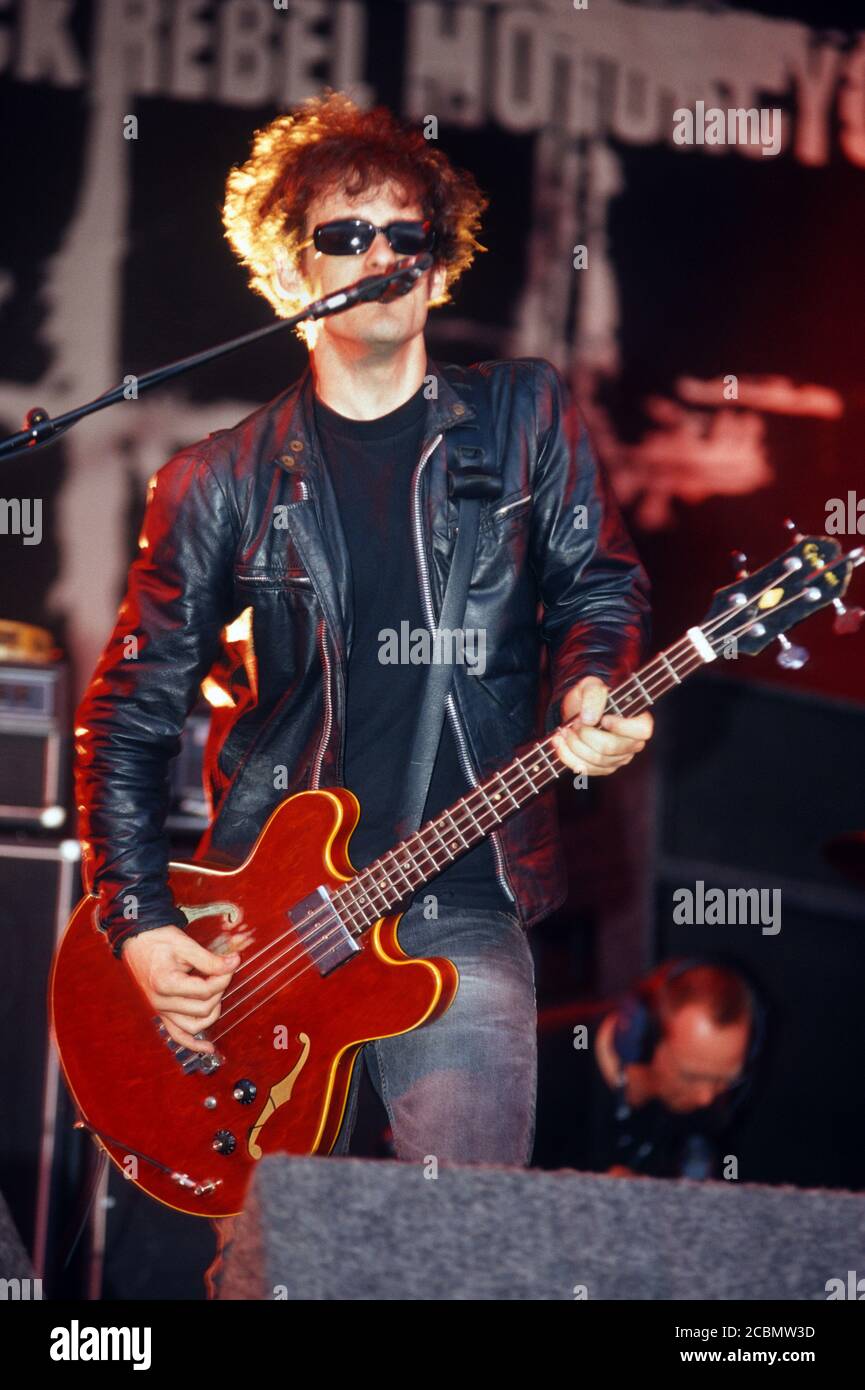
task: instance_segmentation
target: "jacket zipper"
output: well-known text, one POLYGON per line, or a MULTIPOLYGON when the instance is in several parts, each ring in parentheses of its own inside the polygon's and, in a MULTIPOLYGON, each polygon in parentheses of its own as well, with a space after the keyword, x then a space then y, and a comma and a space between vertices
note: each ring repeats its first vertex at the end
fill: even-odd
MULTIPOLYGON (((416 557, 426 623, 431 634, 435 633, 435 622, 430 583, 420 516, 419 497, 423 470, 429 458, 443 438, 440 432, 423 452, 416 468, 413 483, 413 526, 416 557)), ((479 780, 470 757, 467 742, 451 691, 446 700, 446 708, 457 746, 459 759, 465 775, 471 786, 478 786, 479 780)), ((516 903, 516 898, 506 874, 503 853, 498 832, 491 832, 489 838, 495 861, 498 880, 507 898, 516 903)))
POLYGON ((523 505, 531 500, 531 495, 529 494, 510 503, 496 510, 494 514, 497 517, 501 516, 516 507, 523 505))
MULTIPOLYGON (((239 576, 240 582, 247 584, 263 583, 262 584, 272 585, 276 582, 273 576, 269 575, 262 575, 248 574, 239 576)), ((297 584, 312 584, 311 577, 305 575, 294 575, 291 582, 297 584)))
POLYGON ((314 762, 311 783, 311 789, 318 789, 323 759, 332 728, 333 718, 331 691, 331 669, 327 649, 325 622, 323 618, 319 621, 317 633, 323 669, 323 684, 325 713, 322 734, 314 762))
MULTIPOLYGON (((311 789, 319 789, 322 765, 324 756, 333 726, 333 712, 331 688, 331 666, 327 648, 326 623, 322 616, 317 626, 317 639, 322 663, 324 714, 322 732, 313 765, 313 770, 310 785, 311 789)), ((305 501, 309 500, 309 487, 303 479, 298 480, 300 500, 305 501)))

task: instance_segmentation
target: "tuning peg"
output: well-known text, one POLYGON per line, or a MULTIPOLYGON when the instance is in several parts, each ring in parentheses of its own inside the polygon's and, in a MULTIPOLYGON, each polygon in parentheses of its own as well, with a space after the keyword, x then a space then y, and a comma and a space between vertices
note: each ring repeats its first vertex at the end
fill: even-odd
POLYGON ((840 598, 835 598, 833 604, 836 615, 833 621, 833 631, 838 635, 848 635, 857 633, 865 617, 865 610, 859 607, 847 608, 840 598))
POLYGON ((801 669, 809 659, 809 652, 804 647, 790 643, 785 634, 778 634, 777 639, 782 649, 776 657, 777 664, 786 669, 801 669))
POLYGON ((797 543, 803 539, 803 533, 800 532, 796 524, 791 518, 788 517, 783 520, 783 526, 791 533, 791 537, 794 543, 797 543))
POLYGON ((747 577, 748 573, 747 567, 747 557, 744 552, 737 550, 730 551, 730 560, 735 572, 736 578, 742 578, 747 577))

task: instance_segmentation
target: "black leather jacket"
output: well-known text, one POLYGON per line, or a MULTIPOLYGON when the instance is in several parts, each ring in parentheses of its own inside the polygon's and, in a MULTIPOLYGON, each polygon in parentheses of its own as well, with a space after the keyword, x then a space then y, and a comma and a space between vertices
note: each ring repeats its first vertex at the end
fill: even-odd
MULTIPOLYGON (((277 802, 297 790, 342 784, 346 666, 353 633, 348 555, 333 491, 317 445, 312 413, 312 376, 308 366, 297 382, 229 430, 220 430, 172 457, 151 482, 141 537, 118 622, 77 713, 76 775, 86 886, 100 897, 99 919, 116 953, 126 936, 167 923, 186 924, 166 885, 167 767, 202 682, 214 711, 205 774, 214 817, 197 855, 218 862, 239 862, 277 802)), ((647 581, 562 375, 544 359, 522 358, 461 367, 426 364, 436 381, 412 486, 412 514, 396 544, 416 544, 418 576, 429 624, 437 618, 452 552, 457 504, 447 495, 445 431, 473 415, 459 388, 479 371, 488 378, 503 490, 483 506, 464 627, 486 632, 486 667, 481 677, 455 665, 451 722, 468 786, 509 761, 517 748, 560 723, 560 699, 572 684, 590 672, 613 684, 634 669, 644 654, 649 614, 647 581), (542 643, 549 647, 551 696, 545 712, 539 706, 542 643)), ((562 904, 567 888, 552 786, 503 823, 492 838, 497 875, 526 928, 562 904)))

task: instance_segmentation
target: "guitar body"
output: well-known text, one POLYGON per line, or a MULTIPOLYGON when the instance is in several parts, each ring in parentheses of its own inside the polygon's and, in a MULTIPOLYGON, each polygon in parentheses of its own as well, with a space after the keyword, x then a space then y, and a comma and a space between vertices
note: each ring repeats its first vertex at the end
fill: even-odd
POLYGON ((187 1049, 176 1054, 126 965, 115 957, 95 922, 96 899, 84 898, 74 912, 56 954, 49 987, 50 1016, 63 1071, 81 1117, 113 1161, 145 1192, 177 1210, 214 1219, 239 1212, 257 1160, 267 1153, 328 1154, 338 1136, 357 1053, 365 1042, 410 1031, 444 1014, 457 992, 458 974, 450 960, 406 957, 397 941, 400 914, 383 917, 356 939, 357 950, 325 974, 308 948, 309 932, 292 924, 287 911, 321 885, 335 890, 356 874, 346 850, 359 816, 358 801, 347 789, 332 789, 297 793, 277 806, 243 865, 228 871, 193 863, 172 863, 169 880, 177 905, 189 914, 188 934, 211 951, 240 950, 242 961, 223 997, 221 1017, 206 1032, 217 1048, 220 1064, 208 1073, 187 1049))

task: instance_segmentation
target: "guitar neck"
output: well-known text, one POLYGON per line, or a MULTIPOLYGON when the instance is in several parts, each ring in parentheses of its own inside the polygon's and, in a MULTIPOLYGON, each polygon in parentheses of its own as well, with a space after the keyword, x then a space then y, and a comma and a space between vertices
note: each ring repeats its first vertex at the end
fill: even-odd
MULTIPOLYGON (((344 907, 357 935, 437 875, 468 850, 491 834, 496 828, 567 770, 548 734, 429 821, 394 848, 374 861, 333 895, 334 905, 344 907)), ((605 711, 631 717, 652 706, 657 699, 717 654, 702 628, 694 627, 681 639, 660 653, 609 693, 605 711)))

